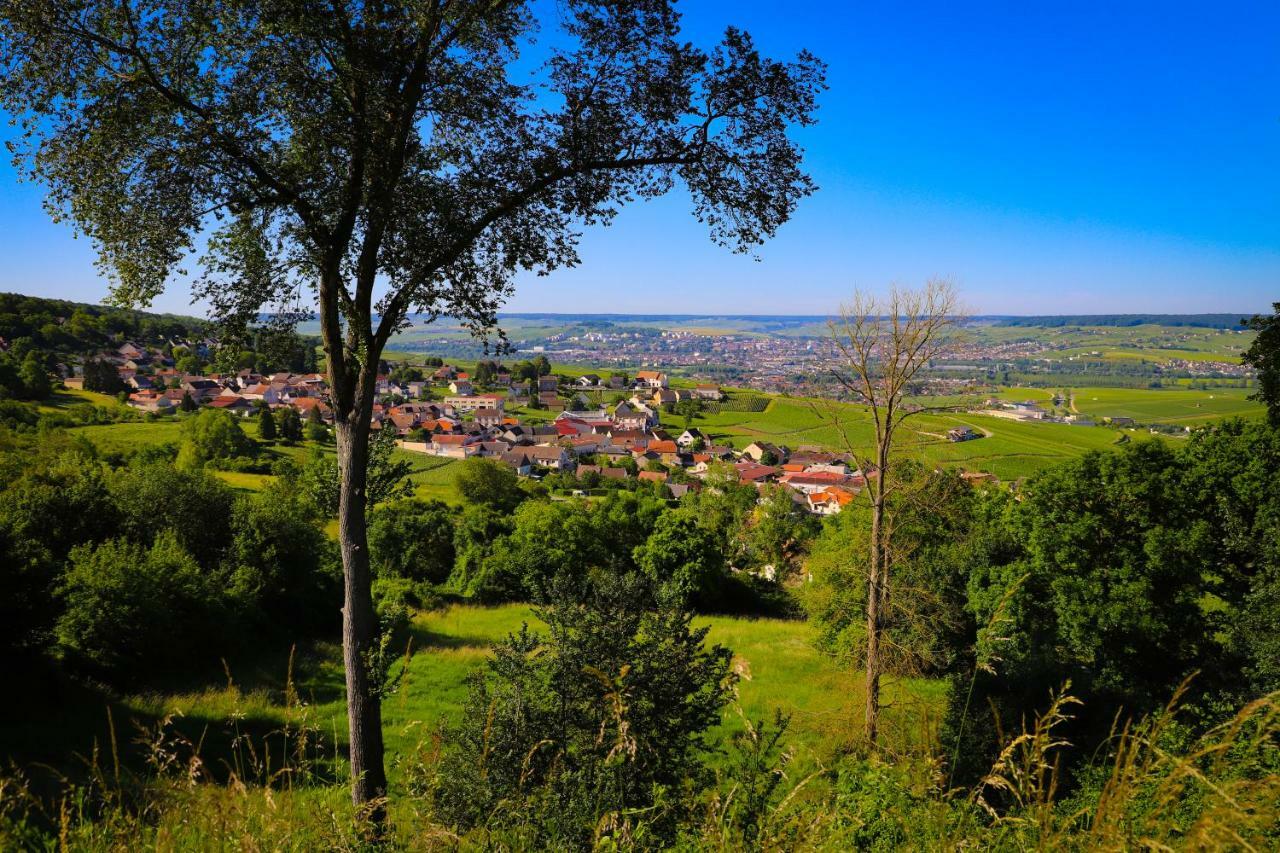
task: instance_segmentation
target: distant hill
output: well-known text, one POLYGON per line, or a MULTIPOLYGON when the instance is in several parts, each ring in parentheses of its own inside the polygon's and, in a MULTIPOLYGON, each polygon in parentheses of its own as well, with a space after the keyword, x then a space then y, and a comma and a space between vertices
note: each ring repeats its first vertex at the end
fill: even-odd
POLYGON ((995 325, 1019 327, 1026 326, 1044 327, 1087 326, 1127 327, 1142 325, 1157 325, 1175 327, 1198 327, 1224 329, 1243 329, 1242 318, 1249 316, 1238 313, 1215 313, 1211 314, 1119 314, 1097 315, 1056 315, 1001 317, 993 317, 995 325))
POLYGON ((0 293, 0 338, 9 346, 19 341, 49 353, 80 354, 125 339, 135 340, 140 343, 159 343, 167 340, 195 337, 203 334, 209 325, 207 321, 189 316, 155 313, 12 293, 0 293))

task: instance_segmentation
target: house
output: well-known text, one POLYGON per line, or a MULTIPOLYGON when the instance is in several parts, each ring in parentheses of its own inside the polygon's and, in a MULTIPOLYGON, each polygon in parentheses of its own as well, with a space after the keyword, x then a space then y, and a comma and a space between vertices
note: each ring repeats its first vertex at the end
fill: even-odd
POLYGON ((474 410, 473 416, 476 423, 481 426, 488 428, 501 426, 504 418, 503 412, 500 408, 488 407, 474 410))
POLYGON ((473 455, 480 449, 478 440, 475 436, 463 435, 450 435, 438 434, 431 437, 431 451, 434 455, 453 458, 467 458, 473 455))
POLYGON ((129 341, 119 346, 116 352, 118 356, 126 360, 139 358, 145 355, 145 351, 129 341))
POLYGON ((538 378, 537 388, 540 395, 546 392, 553 392, 557 391, 559 384, 557 377, 553 375, 545 375, 538 378))
POLYGON ((676 442, 682 449, 687 449, 700 440, 704 446, 708 444, 709 440, 706 435, 696 428, 686 429, 676 440, 676 442))
POLYGON ((794 490, 807 494, 846 484, 850 479, 844 475, 831 472, 803 472, 801 473, 784 473, 781 478, 781 482, 794 490))
POLYGON ((854 495, 845 490, 837 488, 829 488, 824 490, 807 494, 807 500, 810 511, 819 515, 836 515, 847 505, 853 501, 854 495))
POLYGON ((284 401, 285 391, 285 385, 275 385, 259 382, 243 389, 242 394, 245 398, 254 401, 262 401, 271 406, 278 405, 284 401))
POLYGON ((170 409, 177 405, 173 400, 166 395, 152 390, 141 390, 129 395, 128 403, 131 407, 150 412, 156 412, 170 409))
POLYGON ((211 408, 215 408, 230 412, 241 417, 247 417, 255 411, 256 407, 254 403, 237 394, 222 394, 210 400, 208 404, 211 408))
POLYGON ((738 473, 740 482, 745 483, 761 483, 766 482, 778 473, 778 469, 773 466, 763 465, 752 462, 741 462, 734 465, 738 473))
POLYGON ((658 371, 637 371, 635 378, 635 386, 639 388, 655 389, 662 388, 666 388, 668 384, 668 378, 666 374, 658 371))
POLYGON ((652 406, 659 407, 665 405, 674 405, 678 400, 676 393, 669 389, 661 388, 655 390, 651 399, 652 406))
POLYGON ((209 379, 197 377, 187 377, 182 384, 182 390, 191 395, 192 400, 198 403, 211 399, 221 393, 222 387, 217 383, 209 379))
POLYGON ((332 421, 333 417, 332 411, 328 404, 319 398, 302 397, 291 401, 290 405, 297 410, 304 419, 307 418, 312 410, 317 410, 322 420, 327 422, 332 421))
POLYGON ((557 393, 554 391, 543 391, 538 394, 538 403, 543 408, 552 411, 563 411, 565 408, 565 402, 561 400, 557 393))
POLYGON ((457 371, 454 366, 445 364, 441 366, 432 374, 432 378, 437 381, 453 381, 457 376, 457 371))
POLYGON ((469 380, 461 379, 457 379, 452 382, 448 386, 451 393, 458 396, 473 396, 475 392, 473 387, 469 380))
POLYGON ((517 448, 502 454, 499 458, 500 461, 514 469, 519 476, 527 476, 531 473, 532 465, 527 452, 527 448, 517 448))
POLYGON ((779 464, 787 460, 788 455, 785 448, 769 442, 754 442, 742 450, 742 455, 757 463, 764 464, 766 459, 772 459, 771 464, 779 464))
POLYGON ((650 441, 645 451, 658 455, 656 456, 663 464, 671 466, 683 466, 685 461, 681 454, 681 449, 675 441, 670 440, 650 441))
POLYGON ((417 398, 422 398, 429 387, 428 382, 421 380, 411 380, 406 385, 406 389, 410 397, 417 398))
POLYGON ((522 449, 522 452, 526 453, 531 462, 535 465, 556 470, 563 470, 573 466, 567 450, 563 447, 555 445, 536 445, 522 449))
POLYGON ((962 480, 971 484, 986 483, 994 484, 999 482, 998 478, 992 473, 977 471, 965 471, 960 474, 962 480))
POLYGON ((600 384, 600 378, 597 374, 589 373, 577 378, 574 383, 577 387, 584 388, 594 388, 600 384))
POLYGON ((1047 411, 1041 408, 1035 403, 1030 401, 1019 402, 1014 404, 1013 409, 1018 416, 1025 419, 1042 420, 1048 415, 1047 411))
POLYGON ((628 451, 637 448, 643 448, 647 446, 650 440, 648 433, 642 430, 637 430, 614 428, 605 433, 612 443, 628 451))
POLYGON ((948 441, 959 442, 980 438, 981 434, 967 426, 960 426, 949 430, 947 434, 948 441))
POLYGON ((681 500, 692 490, 696 490, 696 480, 695 483, 667 483, 666 488, 671 497, 676 500, 681 500))
POLYGON ((607 439, 602 436, 592 434, 562 438, 558 444, 569 449, 575 457, 594 454, 607 439))
POLYGON ((1136 422, 1132 417, 1114 416, 1104 418, 1104 422, 1113 426, 1133 426, 1136 422))
POLYGON ((717 402, 723 399, 724 395, 717 385, 707 384, 697 384, 692 392, 693 397, 701 400, 717 402))
POLYGON ((646 430, 658 420, 653 410, 639 403, 623 401, 617 405, 613 414, 613 418, 620 428, 627 430, 646 430))
POLYGON ((512 445, 504 441, 498 440, 477 441, 475 445, 476 450, 474 455, 482 457, 493 458, 499 458, 512 449, 512 445))
POLYGON ((639 480, 649 482, 655 482, 666 483, 669 477, 668 472, 646 471, 640 471, 637 476, 639 480))
POLYGON ((563 419, 571 419, 593 429, 598 426, 612 426, 612 421, 608 413, 604 408, 590 410, 586 409, 566 410, 557 415, 557 422, 563 419))

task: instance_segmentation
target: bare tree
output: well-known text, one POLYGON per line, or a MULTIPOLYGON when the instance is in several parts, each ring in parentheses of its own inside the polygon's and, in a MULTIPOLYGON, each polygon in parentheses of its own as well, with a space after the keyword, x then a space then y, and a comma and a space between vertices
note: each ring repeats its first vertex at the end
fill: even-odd
POLYGON ((954 343, 958 305, 954 290, 948 281, 934 279, 918 290, 894 287, 884 299, 858 292, 829 323, 830 375, 846 393, 867 405, 874 430, 874 444, 868 455, 850 433, 848 418, 835 406, 827 410, 850 456, 867 479, 863 493, 868 497, 871 513, 867 578, 865 726, 869 742, 876 743, 879 727, 881 678, 884 668, 881 650, 893 557, 892 520, 886 516, 887 500, 893 488, 893 453, 895 439, 907 418, 929 409, 909 405, 906 399, 919 373, 946 347, 954 343))

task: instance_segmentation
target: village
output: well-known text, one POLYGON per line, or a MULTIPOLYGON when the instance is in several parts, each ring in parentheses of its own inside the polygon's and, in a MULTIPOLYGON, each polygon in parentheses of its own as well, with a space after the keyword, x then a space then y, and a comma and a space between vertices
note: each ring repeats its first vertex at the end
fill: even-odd
MULTIPOLYGON (((482 378, 447 363, 437 367, 396 369, 379 376, 371 424, 374 429, 395 429, 398 446, 406 451, 451 459, 489 458, 509 467, 521 477, 538 479, 550 473, 573 474, 584 490, 610 480, 655 483, 674 501, 700 489, 708 473, 718 468, 759 489, 780 484, 801 507, 816 515, 834 515, 853 500, 873 473, 859 470, 848 456, 817 447, 792 447, 758 440, 740 449, 715 443, 711 436, 690 423, 675 427, 683 412, 722 400, 725 392, 713 383, 673 389, 667 373, 655 370, 569 377, 549 374, 523 380, 501 365, 485 370, 482 378)), ((247 418, 264 410, 292 409, 309 424, 332 425, 333 413, 327 401, 327 383, 322 374, 280 372, 264 376, 247 369, 227 374, 183 374, 161 350, 127 342, 89 362, 111 367, 127 389, 127 404, 138 411, 158 415, 209 407, 247 418)), ((67 379, 69 387, 83 387, 84 375, 67 379)))

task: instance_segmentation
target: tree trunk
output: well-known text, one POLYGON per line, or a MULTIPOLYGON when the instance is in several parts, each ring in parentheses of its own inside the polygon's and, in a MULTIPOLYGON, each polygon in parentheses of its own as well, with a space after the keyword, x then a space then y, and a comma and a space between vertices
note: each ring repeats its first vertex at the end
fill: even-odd
POLYGON ((368 658, 377 648, 380 632, 372 601, 370 561, 367 542, 366 513, 366 491, 369 421, 357 405, 347 420, 337 419, 335 423, 340 477, 339 536, 344 572, 343 647, 347 694, 350 760, 353 803, 358 806, 372 803, 369 819, 380 826, 385 815, 386 782, 380 700, 371 683, 368 658))
POLYGON ((867 487, 872 489, 872 508, 870 558, 867 605, 867 636, 865 696, 865 723, 868 742, 873 746, 877 743, 880 706, 880 680, 882 667, 880 645, 883 626, 883 612, 889 562, 887 558, 888 544, 885 540, 884 515, 889 448, 892 441, 892 433, 887 431, 879 440, 877 450, 877 474, 874 486, 868 478, 867 487))
MULTIPOLYGON (((871 538, 866 616, 867 645, 865 667, 865 725, 868 742, 874 746, 878 735, 878 720, 880 707, 880 576, 882 569, 882 557, 883 546, 881 542, 883 507, 881 496, 877 494, 872 503, 871 538)), ((878 478, 884 476, 882 471, 878 478)))

